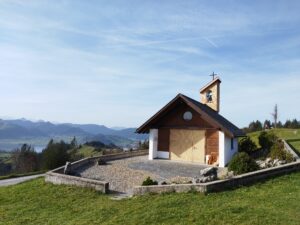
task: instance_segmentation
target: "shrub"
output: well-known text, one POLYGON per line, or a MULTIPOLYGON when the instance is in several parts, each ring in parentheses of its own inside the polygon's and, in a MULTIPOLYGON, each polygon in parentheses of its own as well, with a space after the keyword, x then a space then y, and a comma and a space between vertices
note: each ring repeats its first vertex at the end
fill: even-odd
POLYGON ((270 156, 273 160, 276 159, 280 160, 284 160, 288 162, 290 162, 294 161, 294 157, 288 152, 284 150, 284 147, 283 142, 279 141, 277 141, 272 147, 270 151, 270 156))
POLYGON ((235 154, 230 162, 228 166, 229 171, 233 171, 235 175, 240 174, 241 174, 257 170, 259 169, 259 167, 255 161, 255 160, 250 157, 246 152, 240 152, 236 154, 235 154))
POLYGON ((274 133, 270 132, 262 131, 264 132, 261 132, 258 138, 259 139, 259 143, 262 148, 263 149, 270 150, 273 145, 277 142, 278 138, 274 133))
POLYGON ((142 186, 157 185, 158 185, 158 182, 154 180, 153 180, 149 177, 148 177, 143 181, 142 186))
POLYGON ((257 145, 249 138, 251 137, 244 137, 246 138, 242 138, 239 142, 239 152, 245 152, 249 154, 250 153, 256 150, 257 150, 257 145))

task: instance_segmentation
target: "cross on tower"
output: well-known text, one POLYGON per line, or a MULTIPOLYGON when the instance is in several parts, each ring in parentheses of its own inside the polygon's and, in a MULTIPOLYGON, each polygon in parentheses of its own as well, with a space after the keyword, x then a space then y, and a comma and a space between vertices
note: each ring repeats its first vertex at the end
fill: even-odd
POLYGON ((218 75, 213 72, 210 76, 212 76, 213 81, 215 79, 215 75, 216 76, 218 75))

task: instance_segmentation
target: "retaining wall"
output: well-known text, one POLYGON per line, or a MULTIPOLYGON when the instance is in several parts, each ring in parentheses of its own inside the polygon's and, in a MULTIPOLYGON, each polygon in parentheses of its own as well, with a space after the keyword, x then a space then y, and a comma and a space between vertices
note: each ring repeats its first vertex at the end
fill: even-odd
MULTIPOLYGON (((71 185, 90 188, 94 189, 103 193, 108 193, 109 189, 109 183, 104 181, 101 181, 90 179, 80 177, 64 174, 63 174, 65 166, 62 166, 46 173, 45 180, 47 182, 49 182, 55 184, 62 184, 71 185)), ((90 157, 71 163, 70 168, 71 171, 91 163, 97 163, 98 160, 109 161, 114 160, 131 157, 138 156, 147 155, 149 151, 145 150, 142 150, 144 151, 134 151, 130 152, 113 154, 109 155, 104 155, 96 157, 90 157)))
POLYGON ((242 186, 248 185, 280 175, 286 174, 297 171, 300 171, 300 161, 287 164, 276 167, 270 168, 265 169, 236 176, 231 179, 223 180, 219 180, 207 183, 193 184, 180 184, 164 185, 142 186, 138 186, 134 187, 133 192, 134 195, 142 195, 148 193, 155 193, 178 192, 183 192, 194 191, 206 193, 213 192, 223 191, 228 189, 232 189, 237 187, 242 186))
POLYGON ((292 147, 291 149, 291 147, 287 141, 283 140, 282 140, 284 144, 284 146, 286 150, 287 151, 291 154, 292 154, 294 158, 298 160, 299 158, 300 160, 300 158, 297 152, 296 153, 292 147))
POLYGON ((62 184, 78 186, 83 187, 90 188, 94 189, 103 193, 108 193, 109 188, 109 184, 110 183, 101 181, 90 179, 73 176, 62 174, 56 173, 51 171, 47 173, 46 172, 45 181, 48 182, 55 184, 62 184))

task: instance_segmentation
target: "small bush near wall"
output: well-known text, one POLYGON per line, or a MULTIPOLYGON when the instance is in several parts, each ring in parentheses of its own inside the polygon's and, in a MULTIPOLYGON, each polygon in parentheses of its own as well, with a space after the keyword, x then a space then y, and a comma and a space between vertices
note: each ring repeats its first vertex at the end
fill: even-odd
POLYGON ((143 181, 142 186, 157 185, 158 185, 158 182, 154 180, 153 180, 149 177, 148 177, 143 181))
POLYGON ((244 152, 248 153, 248 154, 253 152, 257 150, 257 145, 249 138, 251 137, 244 137, 246 138, 242 138, 239 142, 239 152, 244 152))
POLYGON ((285 160, 286 162, 290 162, 294 161, 294 159, 293 155, 288 152, 284 150, 284 145, 282 141, 277 141, 271 148, 270 152, 270 156, 273 160, 276 159, 281 160, 285 160))
POLYGON ((255 160, 250 157, 246 152, 240 152, 236 154, 235 154, 232 159, 229 163, 228 168, 229 171, 233 171, 235 175, 241 174, 254 171, 259 169, 259 167, 255 161, 255 160))
POLYGON ((262 131, 264 132, 261 132, 258 138, 259 139, 259 143, 262 149, 269 150, 270 150, 273 145, 277 142, 278 138, 274 133, 270 132, 262 131))

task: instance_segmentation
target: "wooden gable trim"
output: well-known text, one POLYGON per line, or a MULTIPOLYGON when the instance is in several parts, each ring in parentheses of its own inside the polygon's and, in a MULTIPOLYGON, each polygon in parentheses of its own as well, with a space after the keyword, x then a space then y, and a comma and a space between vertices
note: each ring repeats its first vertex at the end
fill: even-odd
POLYGON ((147 131, 145 130, 147 125, 151 122, 152 122, 152 123, 156 121, 158 117, 164 115, 170 106, 174 103, 180 98, 183 96, 180 94, 178 94, 175 98, 171 100, 171 101, 155 114, 150 118, 135 131, 138 133, 146 133, 147 131))
POLYGON ((190 107, 202 116, 204 120, 205 120, 216 128, 216 129, 223 130, 228 136, 233 137, 234 137, 234 134, 229 130, 225 127, 220 124, 212 118, 206 113, 200 109, 191 102, 181 94, 179 94, 166 105, 154 115, 149 119, 141 126, 135 131, 138 133, 147 133, 148 129, 147 126, 148 126, 155 123, 158 119, 164 115, 176 101, 180 99, 182 100, 190 107))
POLYGON ((234 136, 231 131, 227 129, 227 128, 223 126, 213 119, 206 113, 197 107, 195 107, 195 105, 189 101, 183 96, 182 97, 185 101, 187 105, 194 109, 194 110, 200 114, 201 114, 202 117, 210 123, 221 130, 223 130, 226 134, 232 138, 234 137, 234 136))

